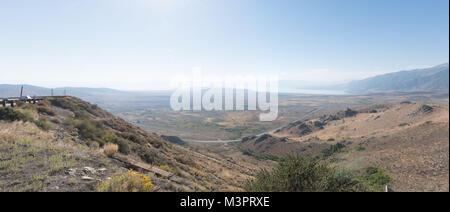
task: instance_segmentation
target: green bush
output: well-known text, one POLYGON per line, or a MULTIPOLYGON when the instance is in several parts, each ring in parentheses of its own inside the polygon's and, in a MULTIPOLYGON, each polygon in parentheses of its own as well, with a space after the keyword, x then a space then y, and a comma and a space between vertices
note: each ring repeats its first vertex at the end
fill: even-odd
POLYGON ((36 125, 37 126, 43 130, 47 131, 50 130, 52 125, 49 123, 48 123, 46 119, 42 118, 41 118, 38 120, 33 121, 36 125))
POLYGON ((245 189, 250 192, 340 192, 363 191, 367 191, 366 187, 356 178, 350 175, 339 174, 333 169, 329 167, 327 163, 315 159, 303 157, 299 155, 285 157, 283 162, 279 163, 277 167, 272 171, 263 170, 259 173, 254 181, 250 181, 245 185, 245 189))
POLYGON ((44 106, 38 106, 37 109, 38 112, 41 113, 46 114, 50 116, 54 116, 55 114, 55 113, 51 108, 44 106))
POLYGON ((91 120, 75 120, 75 127, 77 128, 80 135, 83 139, 95 141, 99 141, 102 145, 106 143, 101 139, 105 134, 103 126, 97 121, 91 120))
POLYGON ((9 107, 3 107, 5 108, 0 108, 0 120, 11 121, 26 121, 26 119, 25 115, 9 107))
POLYGON ((393 179, 382 169, 378 167, 368 167, 363 170, 363 171, 362 175, 360 177, 362 180, 364 182, 370 187, 374 190, 381 191, 382 191, 383 187, 383 186, 388 185, 388 184, 393 182, 393 179))
POLYGON ((159 158, 157 153, 153 151, 146 151, 142 156, 141 154, 141 159, 142 159, 146 162, 150 164, 158 164, 159 162, 159 158))
POLYGON ((241 144, 239 143, 235 143, 236 147, 245 155, 252 156, 258 159, 263 160, 281 161, 282 161, 282 158, 279 157, 274 155, 261 153, 253 151, 252 150, 245 147, 241 144))
POLYGON ((64 98, 53 98, 49 99, 50 103, 55 106, 72 111, 75 115, 75 118, 80 119, 85 119, 89 118, 89 114, 91 114, 95 116, 99 116, 101 114, 100 113, 97 106, 92 105, 79 99, 72 97, 66 97, 64 98))
POLYGON ((0 108, 0 120, 11 121, 18 121, 31 122, 33 123, 40 128, 46 131, 47 131, 51 128, 51 124, 47 122, 48 121, 44 118, 40 118, 39 120, 34 120, 33 117, 32 112, 29 110, 23 110, 23 112, 20 112, 9 107, 4 107, 6 108, 0 108))
MULTIPOLYGON (((25 118, 24 117, 23 121, 27 121, 32 122, 34 121, 34 118, 35 114, 33 109, 25 109, 21 108, 23 109, 19 111, 16 111, 23 114, 25 118)), ((27 105, 29 105, 28 103, 27 105)))
POLYGON ((123 138, 124 139, 126 139, 132 141, 134 143, 135 143, 143 145, 144 144, 148 142, 141 136, 136 135, 126 131, 127 132, 121 132, 117 135, 123 138))
POLYGON ((332 145, 329 147, 323 150, 322 149, 322 153, 324 157, 328 157, 336 153, 341 151, 342 149, 346 147, 346 145, 342 143, 339 143, 332 145))
POLYGON ((365 150, 365 147, 364 147, 360 145, 357 146, 353 149, 356 151, 361 151, 365 150))
POLYGON ((124 154, 129 154, 130 152, 130 148, 127 140, 121 138, 117 138, 116 136, 116 139, 112 142, 115 143, 119 146, 119 152, 123 153, 124 154))

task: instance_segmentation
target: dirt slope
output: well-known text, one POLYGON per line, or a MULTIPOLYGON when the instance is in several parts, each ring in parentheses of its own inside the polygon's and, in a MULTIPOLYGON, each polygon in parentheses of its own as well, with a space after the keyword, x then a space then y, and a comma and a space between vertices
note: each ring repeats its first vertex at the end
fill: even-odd
POLYGON ((393 189, 400 191, 449 191, 449 114, 448 106, 419 104, 407 102, 402 103, 376 105, 356 108, 310 120, 292 123, 272 133, 257 137, 250 137, 243 139, 242 144, 253 150, 268 154, 281 155, 292 152, 300 152, 306 155, 321 155, 325 149, 338 143, 344 144, 345 148, 336 150, 329 159, 334 162, 337 167, 348 169, 356 169, 369 166, 375 166, 383 168, 394 178, 393 189))
POLYGON ((131 168, 146 174, 151 178, 158 191, 239 191, 244 182, 253 176, 261 168, 265 165, 251 158, 228 158, 222 155, 211 153, 201 153, 188 146, 181 146, 173 144, 160 135, 149 133, 93 105, 73 97, 49 98, 36 104, 22 104, 12 110, 25 115, 19 120, 0 120, 0 191, 93 191, 96 185, 112 176, 122 174, 131 168), (102 147, 106 142, 119 144, 119 152, 113 157, 107 157, 103 152, 102 147))

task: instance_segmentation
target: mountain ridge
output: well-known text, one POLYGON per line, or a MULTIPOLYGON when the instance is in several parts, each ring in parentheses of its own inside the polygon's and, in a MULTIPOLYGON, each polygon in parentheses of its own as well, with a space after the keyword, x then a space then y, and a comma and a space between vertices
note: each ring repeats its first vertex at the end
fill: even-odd
POLYGON ((392 185, 395 191, 448 191, 448 168, 449 164, 448 157, 449 152, 448 133, 449 122, 448 117, 448 106, 433 104, 424 104, 405 101, 404 102, 363 106, 345 110, 332 114, 324 115, 317 118, 293 122, 272 132, 257 136, 245 137, 240 143, 248 151, 278 156, 296 152, 306 156, 321 157, 344 169, 351 169, 364 166, 376 166, 385 169, 389 175, 393 177, 396 182, 392 185))
POLYGON ((449 91, 449 63, 445 63, 443 64, 428 68, 420 69, 406 70, 379 75, 361 80, 351 82, 346 85, 347 92, 355 94, 382 92, 394 92, 392 91, 403 92, 428 91, 449 91))
MULTIPOLYGON (((344 84, 313 86, 300 87, 300 88, 320 90, 344 90, 350 94, 364 94, 382 92, 406 92, 429 91, 449 91, 449 62, 432 67, 420 69, 405 70, 383 74, 359 80, 352 81, 344 84)), ((67 95, 75 96, 91 102, 97 103, 98 98, 102 99, 127 97, 132 98, 136 96, 144 96, 153 93, 161 93, 170 95, 168 91, 126 91, 102 87, 97 88, 85 87, 60 87, 52 89, 55 96, 62 95, 66 92, 67 95)), ((52 88, 41 87, 32 85, 24 84, 24 91, 23 95, 38 96, 50 96, 52 88)), ((0 84, 0 97, 11 97, 20 95, 20 89, 21 85, 7 84, 0 84)), ((287 85, 280 85, 280 88, 293 85, 296 81, 286 81, 287 85)))

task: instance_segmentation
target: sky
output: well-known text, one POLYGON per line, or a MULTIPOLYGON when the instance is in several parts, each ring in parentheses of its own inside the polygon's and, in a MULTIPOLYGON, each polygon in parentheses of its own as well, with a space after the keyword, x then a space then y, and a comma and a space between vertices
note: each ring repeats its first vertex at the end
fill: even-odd
POLYGON ((200 70, 204 74, 226 75, 249 74, 277 74, 281 80, 286 79, 320 83, 343 82, 401 70, 428 67, 448 62, 449 54, 449 0, 285 0, 69 0, 0 0, 0 83, 20 84, 24 83, 50 87, 70 86, 107 87, 128 90, 164 89, 173 76, 180 74, 190 74, 194 70, 200 70))

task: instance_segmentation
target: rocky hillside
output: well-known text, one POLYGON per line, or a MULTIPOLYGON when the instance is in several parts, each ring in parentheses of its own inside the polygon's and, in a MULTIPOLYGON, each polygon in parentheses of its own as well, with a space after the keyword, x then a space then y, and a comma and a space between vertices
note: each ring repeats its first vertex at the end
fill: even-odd
POLYGON ((404 103, 378 105, 348 109, 333 115, 328 115, 315 119, 295 122, 273 132, 258 136, 244 138, 241 143, 246 148, 259 153, 281 156, 293 152, 299 152, 305 155, 319 156, 334 163, 337 167, 354 170, 369 166, 380 167, 386 170, 388 174, 394 178, 393 189, 401 191, 448 191, 449 163, 449 118, 448 106, 431 105, 403 102, 404 103))
POLYGON ((72 191, 123 190, 122 188, 113 188, 115 180, 131 177, 141 176, 145 182, 149 176, 152 187, 151 191, 240 191, 243 182, 255 175, 259 168, 250 160, 240 161, 214 154, 202 154, 188 147, 170 143, 177 139, 170 136, 163 136, 149 133, 93 105, 73 97, 63 97, 59 98, 48 98, 35 104, 23 103, 13 108, 0 108, 0 191, 72 191), (140 173, 129 172, 130 168, 140 173), (105 188, 105 183, 111 187, 105 188), (115 176, 125 176, 120 178, 115 176))
POLYGON ((444 64, 429 68, 396 72, 377 76, 362 80, 352 82, 347 85, 347 91, 351 93, 364 93, 383 92, 400 91, 404 92, 419 91, 449 91, 449 63, 444 64))

